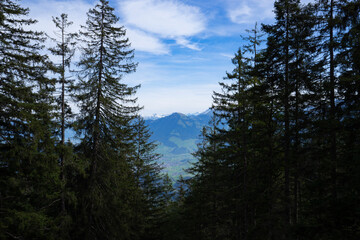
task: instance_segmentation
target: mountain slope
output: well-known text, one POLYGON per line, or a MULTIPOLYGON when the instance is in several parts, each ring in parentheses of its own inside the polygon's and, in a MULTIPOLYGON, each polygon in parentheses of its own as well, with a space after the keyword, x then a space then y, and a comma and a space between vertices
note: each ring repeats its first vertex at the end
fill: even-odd
POLYGON ((158 153, 162 154, 162 158, 160 159, 169 175, 176 178, 180 175, 186 175, 183 170, 190 166, 191 162, 195 162, 195 158, 190 154, 196 151, 200 133, 203 126, 207 125, 211 117, 211 110, 197 115, 187 115, 179 113, 174 113, 168 116, 156 119, 145 120, 150 129, 153 133, 152 140, 159 143, 158 153))

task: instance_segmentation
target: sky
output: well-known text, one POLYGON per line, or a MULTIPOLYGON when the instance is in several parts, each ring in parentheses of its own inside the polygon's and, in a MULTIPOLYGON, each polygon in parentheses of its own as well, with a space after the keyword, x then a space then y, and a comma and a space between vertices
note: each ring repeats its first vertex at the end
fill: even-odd
MULTIPOLYGON (((124 80, 129 86, 142 85, 137 94, 139 105, 144 107, 141 113, 143 116, 162 115, 167 115, 174 112, 189 113, 203 112, 211 106, 213 91, 220 91, 219 82, 223 81, 226 71, 231 72, 233 68, 231 60, 235 53, 244 43, 240 35, 246 36, 246 29, 254 29, 255 22, 262 23, 270 23, 274 21, 273 0, 110 0, 109 4, 115 9, 115 13, 120 19, 120 24, 126 28, 131 47, 135 49, 135 61, 139 63, 136 72, 125 76, 124 80)), ((39 20, 34 29, 46 32, 49 36, 53 36, 55 28, 51 16, 59 16, 63 13, 68 14, 68 19, 74 22, 68 31, 78 31, 81 25, 85 24, 87 11, 95 6, 98 1, 88 0, 22 0, 21 5, 30 8, 30 17, 39 20)))

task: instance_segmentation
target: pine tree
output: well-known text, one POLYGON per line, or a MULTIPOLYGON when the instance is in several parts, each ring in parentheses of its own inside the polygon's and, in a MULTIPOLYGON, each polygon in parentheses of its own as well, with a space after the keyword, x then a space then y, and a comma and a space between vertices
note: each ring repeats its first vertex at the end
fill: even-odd
POLYGON ((0 1, 0 30, 1 34, 0 41, 0 104, 1 118, 0 127, 0 179, 1 183, 0 204, 1 211, 0 238, 5 239, 9 238, 28 239, 55 239, 57 231, 57 214, 56 210, 59 206, 60 198, 58 193, 59 181, 59 174, 58 161, 56 157, 53 133, 54 131, 53 112, 54 108, 52 94, 54 90, 54 81, 47 77, 47 72, 53 68, 49 62, 48 57, 39 53, 43 48, 42 44, 45 39, 42 33, 29 30, 36 21, 25 18, 29 11, 10 0, 0 1))

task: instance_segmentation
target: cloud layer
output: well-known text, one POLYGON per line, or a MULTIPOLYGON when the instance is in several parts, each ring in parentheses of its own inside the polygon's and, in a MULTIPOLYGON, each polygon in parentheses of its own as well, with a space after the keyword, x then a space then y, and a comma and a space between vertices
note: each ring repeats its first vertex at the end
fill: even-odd
MULTIPOLYGON (((201 50, 195 43, 191 43, 188 39, 189 37, 194 36, 202 32, 206 29, 206 18, 202 13, 199 8, 185 4, 181 2, 173 0, 127 0, 125 1, 120 1, 119 4, 120 13, 126 25, 137 30, 137 34, 146 35, 153 39, 158 38, 157 42, 160 44, 161 39, 174 40, 175 43, 184 47, 195 50, 201 50)), ((167 51, 159 51, 159 49, 165 49, 167 47, 158 45, 154 52, 158 53, 167 51)))
POLYGON ((132 48, 135 48, 137 52, 138 51, 148 52, 157 55, 167 54, 171 53, 169 47, 162 43, 160 39, 137 29, 129 28, 127 30, 127 36, 129 39, 131 43, 132 48))
POLYGON ((241 24, 248 23, 254 24, 257 21, 261 21, 266 19, 270 19, 274 17, 273 9, 274 1, 268 0, 238 0, 236 1, 232 0, 228 0, 228 6, 227 13, 228 11, 228 16, 233 23, 241 24))
POLYGON ((163 37, 171 38, 196 35, 205 29, 205 18, 202 14, 199 8, 187 5, 180 2, 169 0, 129 0, 127 1, 122 1, 120 5, 121 12, 126 22, 127 23, 137 27, 145 31, 157 34, 163 37))
POLYGON ((55 26, 52 21, 52 17, 60 16, 63 12, 64 13, 68 14, 68 19, 74 23, 68 30, 71 32, 76 32, 80 29, 80 25, 84 25, 87 17, 86 14, 90 8, 91 8, 95 5, 82 0, 75 0, 71 1, 61 0, 60 1, 54 0, 38 0, 34 1, 23 1, 24 5, 30 9, 30 17, 31 17, 39 21, 34 27, 36 30, 43 31, 52 36, 55 26))
MULTIPOLYGON (((173 43, 194 50, 200 50, 197 44, 190 42, 189 38, 205 30, 206 24, 206 20, 199 8, 193 7, 174 0, 127 0, 118 2, 118 6, 121 24, 124 24, 127 30, 127 34, 133 47, 138 51, 148 52, 157 55, 168 54, 171 52, 170 46, 164 43, 164 40, 173 40, 173 43)), ((52 36, 55 29, 52 19, 53 16, 59 16, 63 13, 67 13, 70 21, 75 22, 68 30, 75 33, 80 29, 80 25, 84 25, 87 17, 86 14, 90 8, 95 6, 96 1, 76 0, 71 1, 67 0, 33 0, 24 2, 25 6, 30 8, 30 17, 37 19, 38 23, 33 28, 39 31, 43 31, 52 36)))

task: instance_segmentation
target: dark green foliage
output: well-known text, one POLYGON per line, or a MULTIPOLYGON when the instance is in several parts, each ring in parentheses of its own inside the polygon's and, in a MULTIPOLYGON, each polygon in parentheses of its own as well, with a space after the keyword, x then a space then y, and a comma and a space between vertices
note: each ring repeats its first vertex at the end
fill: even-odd
POLYGON ((28 30, 35 21, 21 19, 29 12, 12 1, 8 0, 0 2, 0 69, 1 85, 0 98, 1 102, 0 143, 0 181, 1 185, 0 200, 0 239, 161 239, 163 235, 166 209, 172 195, 171 181, 160 173, 161 167, 155 163, 159 156, 153 152, 156 147, 149 139, 150 135, 141 119, 137 120, 139 108, 133 96, 139 86, 129 87, 121 81, 124 74, 134 72, 136 65, 132 62, 133 52, 125 36, 125 27, 115 27, 118 21, 107 1, 102 1, 89 11, 87 24, 80 35, 83 42, 82 57, 78 65, 78 80, 74 87, 68 72, 73 54, 76 34, 68 33, 66 28, 71 24, 65 14, 53 19, 56 27, 60 30, 55 47, 50 49, 51 53, 61 58, 61 64, 52 65, 46 56, 39 54, 45 39, 42 34, 28 30), (77 90, 72 94, 81 109, 74 126, 80 139, 76 145, 65 141, 65 131, 72 116, 65 97, 71 89, 77 90), (60 73, 61 96, 60 100, 61 114, 57 114, 54 97, 57 79, 49 79, 46 74, 60 73), (62 137, 58 141, 59 131, 62 137))
POLYGON ((88 239, 97 239, 101 238, 114 239, 131 239, 134 233, 131 212, 134 207, 134 199, 137 195, 137 187, 130 168, 130 158, 132 154, 133 134, 131 127, 131 122, 139 109, 137 106, 128 106, 137 100, 131 98, 138 87, 129 87, 121 82, 122 75, 135 71, 136 64, 132 63, 133 50, 128 49, 130 45, 125 37, 125 31, 123 27, 116 27, 118 19, 114 14, 114 9, 109 6, 107 1, 102 1, 93 8, 89 10, 87 22, 80 34, 84 45, 81 59, 78 65, 79 69, 75 98, 79 104, 80 110, 76 128, 82 138, 77 150, 77 154, 88 162, 87 177, 84 179, 86 186, 80 196, 81 213, 78 214, 82 230, 75 229, 80 237, 88 239))
POLYGON ((117 27, 118 19, 106 0, 101 0, 88 14, 88 20, 80 35, 82 42, 82 56, 77 68, 78 78, 73 95, 81 110, 74 125, 79 137, 77 144, 65 143, 64 133, 67 119, 65 96, 71 85, 65 73, 74 52, 73 34, 67 35, 65 30, 69 23, 65 14, 53 20, 61 32, 61 40, 50 52, 63 58, 61 65, 53 66, 46 55, 38 53, 43 49, 44 35, 28 30, 35 21, 25 18, 28 11, 10 0, 2 0, 0 7, 0 239, 7 239, 242 239, 360 239, 360 174, 360 97, 360 2, 356 0, 319 0, 312 4, 303 5, 297 0, 279 0, 275 2, 276 23, 262 26, 267 36, 266 48, 260 51, 261 35, 256 25, 247 39, 250 43, 238 51, 233 59, 234 70, 226 75, 221 85, 222 91, 214 94, 213 105, 214 115, 209 127, 205 127, 195 156, 198 160, 188 171, 192 178, 180 178, 175 194, 169 177, 162 174, 155 143, 150 140, 150 134, 139 112, 134 95, 139 86, 130 87, 122 82, 123 75, 134 72, 136 67, 124 27, 117 27), (61 139, 59 144, 57 118, 54 95, 57 80, 47 77, 51 71, 60 73, 62 86, 61 139))
MULTIPOLYGON (((67 14, 63 14, 59 17, 53 17, 53 21, 58 31, 54 32, 57 38, 52 40, 56 43, 55 47, 49 49, 52 54, 60 58, 61 60, 57 66, 60 77, 58 82, 61 86, 61 92, 60 97, 57 102, 59 103, 61 112, 60 113, 60 132, 60 142, 57 147, 59 152, 61 171, 60 177, 62 182, 61 199, 61 208, 63 215, 66 215, 66 201, 67 195, 71 195, 66 188, 67 183, 66 168, 70 166, 73 159, 72 152, 72 148, 71 144, 65 145, 65 129, 70 125, 69 120, 72 116, 71 109, 65 96, 69 94, 70 88, 72 82, 70 78, 66 76, 71 64, 71 60, 75 52, 74 45, 75 47, 75 37, 78 35, 73 33, 68 33, 68 29, 72 22, 68 21, 67 14)), ((67 217, 64 217, 64 224, 67 224, 67 217)), ((62 232, 66 232, 66 230, 64 231, 65 226, 62 226, 63 230, 62 232)))
POLYGON ((133 124, 133 129, 135 134, 134 155, 131 161, 136 183, 140 191, 140 193, 135 199, 134 219, 136 223, 135 225, 137 229, 136 236, 133 236, 132 239, 163 239, 163 230, 166 219, 166 208, 172 197, 172 193, 171 182, 169 182, 169 177, 161 173, 162 167, 156 162, 161 156, 155 152, 157 146, 154 142, 150 142, 150 138, 151 136, 145 124, 145 121, 139 116, 133 124))
POLYGON ((187 182, 188 191, 178 207, 178 223, 185 231, 172 239, 357 239, 359 235, 359 179, 355 172, 359 170, 359 74, 357 53, 359 48, 358 34, 360 1, 318 1, 314 4, 302 5, 298 0, 280 0, 275 2, 276 23, 272 25, 262 25, 267 37, 267 47, 262 51, 256 51, 254 46, 255 36, 244 38, 251 42, 244 47, 248 53, 244 58, 238 50, 233 61, 236 67, 225 79, 234 79, 233 84, 221 83, 223 92, 214 94, 214 107, 216 119, 211 126, 203 131, 204 139, 195 156, 200 160, 188 171, 194 175, 187 182), (226 128, 219 128, 218 122, 225 124, 226 128))
POLYGON ((52 93, 54 89, 54 81, 46 77, 46 73, 52 68, 46 56, 40 54, 44 37, 41 33, 28 30, 35 21, 25 18, 29 10, 20 7, 15 2, 8 0, 0 2, 0 10, 2 18, 0 24, 0 81, 1 85, 0 96, 0 172, 1 185, 0 202, 1 215, 0 230, 0 238, 45 239, 55 239, 57 231, 57 214, 56 210, 60 202, 59 189, 60 183, 58 177, 59 168, 54 146, 53 102, 52 93))

